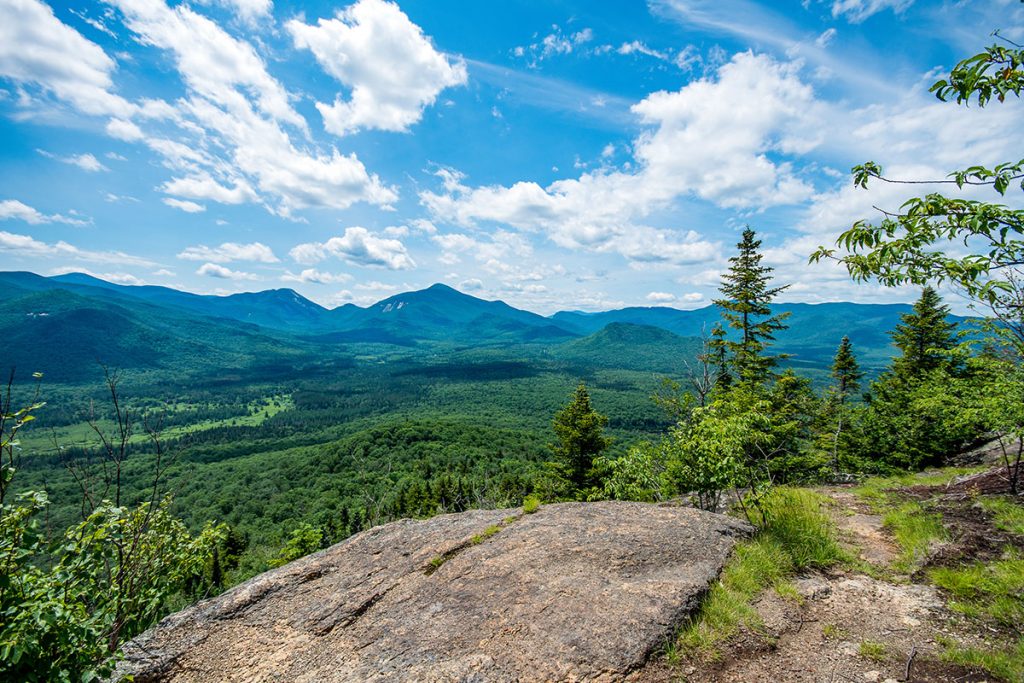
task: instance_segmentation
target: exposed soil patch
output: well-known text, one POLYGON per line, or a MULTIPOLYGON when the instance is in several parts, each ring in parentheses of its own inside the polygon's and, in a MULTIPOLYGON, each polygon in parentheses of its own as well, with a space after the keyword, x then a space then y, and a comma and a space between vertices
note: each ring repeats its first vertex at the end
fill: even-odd
MULTIPOLYGON (((943 593, 932 585, 905 582, 907 577, 890 580, 841 571, 803 575, 792 582, 800 598, 785 597, 769 589, 754 606, 764 627, 756 630, 747 629, 722 648, 718 661, 691 661, 674 668, 661 661, 650 664, 636 680, 729 683, 758 681, 836 683, 901 683, 905 682, 972 683, 996 680, 987 672, 941 661, 942 641, 954 638, 966 646, 984 646, 982 635, 973 636, 962 618, 948 611, 943 593)), ((918 486, 896 489, 891 493, 928 503, 927 507, 942 513, 951 537, 929 560, 926 567, 999 558, 1007 544, 1022 547, 1023 538, 993 528, 990 514, 975 504, 967 486, 961 483, 950 486, 918 486)), ((839 486, 821 489, 837 503, 832 512, 849 551, 885 576, 901 552, 878 515, 851 491, 851 487, 839 486)), ((996 479, 982 477, 973 482, 989 488, 996 479)))

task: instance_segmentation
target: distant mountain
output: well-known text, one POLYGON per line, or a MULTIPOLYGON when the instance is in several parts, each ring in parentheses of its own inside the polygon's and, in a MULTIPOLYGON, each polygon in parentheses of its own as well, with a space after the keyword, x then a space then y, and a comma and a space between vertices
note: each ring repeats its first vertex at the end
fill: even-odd
POLYGON ((591 335, 563 343, 550 349, 551 359, 585 367, 612 367, 676 374, 685 368, 684 362, 691 362, 701 350, 701 340, 692 337, 685 338, 663 329, 653 326, 614 322, 591 335))
MULTIPOLYGON (((839 302, 816 304, 789 303, 773 306, 775 313, 791 313, 787 321, 788 328, 777 333, 776 349, 794 355, 790 363, 797 366, 807 364, 820 366, 829 362, 843 336, 848 334, 860 359, 870 367, 879 367, 886 364, 894 352, 889 333, 900 321, 900 315, 912 311, 908 304, 862 304, 839 302)), ((710 332, 714 325, 722 320, 719 309, 713 305, 693 310, 679 310, 667 307, 634 307, 594 313, 564 311, 554 314, 551 319, 564 328, 584 334, 589 334, 612 323, 625 323, 657 327, 684 337, 697 337, 710 332)), ((965 322, 965 318, 950 316, 955 322, 965 322)))
POLYGON ((293 331, 325 327, 329 312, 327 309, 303 297, 291 289, 278 289, 252 293, 242 293, 224 296, 197 295, 165 287, 148 285, 140 286, 118 285, 80 273, 71 273, 47 279, 64 286, 81 286, 105 290, 120 296, 128 296, 154 304, 175 307, 206 316, 227 318, 266 327, 293 331))
POLYGON ((0 366, 18 368, 22 373, 41 372, 51 381, 96 380, 100 364, 127 370, 170 370, 185 376, 299 360, 307 354, 286 341, 260 334, 257 327, 230 321, 221 321, 139 301, 129 301, 127 305, 97 297, 91 297, 59 288, 33 291, 24 289, 0 303, 0 336, 3 340, 0 366))
MULTIPOLYGON (((528 345, 543 349, 552 359, 601 367, 644 367, 676 371, 684 350, 690 359, 699 349, 699 337, 722 319, 714 306, 688 311, 664 307, 637 307, 594 313, 563 311, 546 318, 499 301, 482 300, 442 284, 392 296, 366 308, 350 304, 328 310, 287 288, 226 296, 197 295, 164 287, 118 285, 79 273, 48 277, 22 272, 0 273, 6 295, 0 327, 10 356, 19 349, 36 348, 33 358, 49 353, 61 356, 66 373, 74 364, 71 357, 94 358, 103 353, 129 359, 134 367, 190 366, 181 359, 205 356, 196 367, 206 367, 215 362, 249 363, 259 353, 268 354, 268 362, 277 362, 277 348, 319 356, 343 353, 348 346, 383 345, 399 349, 445 349, 528 345)), ((911 306, 840 303, 779 305, 775 312, 789 312, 788 328, 779 333, 775 350, 792 354, 789 365, 820 371, 827 367, 842 335, 849 335, 864 367, 874 372, 886 365, 894 352, 888 335, 911 306)))
POLYGON ((351 332, 370 330, 418 340, 448 341, 469 345, 485 342, 543 342, 569 339, 579 335, 562 328, 545 317, 512 307, 501 301, 486 301, 460 292, 444 284, 436 284, 426 289, 399 294, 383 300, 359 312, 349 310, 345 315, 351 332))

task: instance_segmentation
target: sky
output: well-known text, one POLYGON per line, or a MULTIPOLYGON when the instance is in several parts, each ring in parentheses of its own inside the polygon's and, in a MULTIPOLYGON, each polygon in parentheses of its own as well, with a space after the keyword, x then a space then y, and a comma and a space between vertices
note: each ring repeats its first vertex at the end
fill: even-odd
POLYGON ((328 307, 353 302, 362 305, 438 282, 540 313, 656 304, 691 309, 709 304, 745 225, 756 229, 785 301, 909 302, 916 291, 853 283, 835 263, 807 264, 808 255, 860 219, 873 219, 929 186, 852 186, 850 167, 873 159, 894 179, 940 179, 959 167, 1021 159, 1024 109, 1017 100, 979 110, 938 102, 927 88, 959 60, 993 42, 992 32, 1024 42, 1024 5, 1014 0, 811 0, 780 2, 745 0, 581 0, 478 2, 459 0, 358 0, 354 3, 274 0, 115 0, 48 4, 39 0, 0 0, 0 269, 53 274, 84 272, 121 284, 158 284, 211 295, 289 287, 328 307))

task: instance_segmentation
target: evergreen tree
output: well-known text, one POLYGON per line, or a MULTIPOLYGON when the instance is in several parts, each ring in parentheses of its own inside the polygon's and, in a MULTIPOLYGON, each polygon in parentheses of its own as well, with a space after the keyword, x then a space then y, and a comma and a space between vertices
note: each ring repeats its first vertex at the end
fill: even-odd
POLYGON ((729 372, 726 337, 726 330, 720 323, 716 323, 712 330, 712 334, 708 344, 709 361, 716 367, 715 387, 719 389, 727 389, 731 384, 732 378, 729 372))
POLYGON ((892 334, 893 341, 901 352, 901 356, 894 362, 893 371, 901 379, 913 379, 918 378, 936 369, 948 367, 950 362, 942 352, 952 349, 956 344, 953 334, 957 323, 948 322, 949 307, 943 304, 941 298, 935 290, 930 287, 925 287, 920 298, 914 305, 912 313, 901 315, 901 322, 892 334))
POLYGON ((578 493, 592 485, 592 472, 594 458, 600 455, 610 444, 610 439, 603 435, 603 429, 607 424, 608 418, 594 410, 585 384, 581 382, 576 389, 569 404, 556 414, 553 423, 553 427, 559 442, 551 448, 567 471, 567 479, 578 493))
POLYGON ((770 376, 771 370, 782 356, 764 353, 776 332, 786 327, 783 322, 789 314, 772 315, 770 305, 774 298, 789 286, 770 287, 772 267, 761 265, 760 240, 755 239, 755 232, 747 226, 738 245, 739 253, 729 259, 731 264, 729 272, 724 275, 720 290, 724 297, 713 302, 722 309, 722 313, 730 328, 740 331, 740 340, 724 342, 733 355, 732 362, 741 381, 749 383, 762 383, 770 376))
POLYGON ((838 348, 832 364, 832 376, 835 381, 835 394, 838 401, 841 405, 846 403, 846 399, 860 388, 860 381, 864 375, 860 368, 855 356, 848 336, 844 336, 838 348))
POLYGON ((848 336, 843 336, 833 361, 831 375, 835 382, 824 408, 823 422, 830 434, 831 466, 834 473, 840 472, 840 452, 844 437, 844 431, 849 421, 847 403, 848 397, 860 388, 860 381, 864 375, 860 368, 855 356, 848 336))

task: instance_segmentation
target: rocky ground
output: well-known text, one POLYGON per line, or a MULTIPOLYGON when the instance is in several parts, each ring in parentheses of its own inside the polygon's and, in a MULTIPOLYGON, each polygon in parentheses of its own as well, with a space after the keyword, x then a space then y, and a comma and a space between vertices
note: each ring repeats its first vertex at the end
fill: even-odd
POLYGON ((902 683, 906 681, 962 683, 995 680, 984 672, 941 661, 944 642, 983 648, 1016 638, 1016 634, 982 627, 948 610, 946 596, 928 582, 928 568, 996 558, 1009 546, 1024 550, 1024 537, 996 529, 975 496, 1001 492, 999 476, 987 473, 939 486, 925 477, 883 492, 894 501, 918 503, 941 514, 949 540, 927 546, 925 556, 909 565, 882 518, 850 485, 821 488, 851 560, 827 572, 808 573, 764 592, 754 604, 762 626, 745 628, 709 658, 684 654, 670 661, 660 653, 718 575, 736 542, 751 532, 743 522, 686 508, 615 502, 552 504, 529 516, 518 510, 474 511, 422 521, 403 520, 367 531, 331 548, 262 575, 218 597, 174 615, 131 643, 117 675, 132 674, 135 681, 522 681, 745 682, 902 683))
POLYGON ((695 609, 728 558, 735 542, 752 531, 743 521, 691 509, 620 502, 551 504, 528 516, 516 510, 474 511, 419 521, 403 520, 364 532, 336 546, 257 577, 217 597, 171 616, 129 644, 118 675, 133 675, 135 681, 469 681, 620 680, 637 672, 674 631, 674 626, 695 609))
POLYGON ((890 492, 901 499, 927 500, 932 508, 941 510, 951 541, 929 547, 928 556, 910 576, 892 571, 900 551, 879 516, 847 486, 821 489, 833 502, 830 511, 842 532, 845 547, 862 562, 861 571, 842 570, 804 575, 791 582, 795 592, 767 591, 755 605, 764 628, 755 631, 748 629, 725 645, 716 660, 690 660, 670 667, 665 661, 654 661, 645 671, 644 681, 770 682, 799 682, 902 683, 906 681, 962 683, 997 680, 984 672, 940 661, 941 641, 954 640, 966 646, 986 646, 999 641, 1009 643, 1016 634, 981 627, 950 611, 940 590, 924 581, 926 568, 995 558, 1008 545, 1024 549, 1024 538, 994 529, 989 515, 973 502, 973 496, 987 488, 994 492, 1002 490, 990 474, 948 486, 910 485, 890 492))

